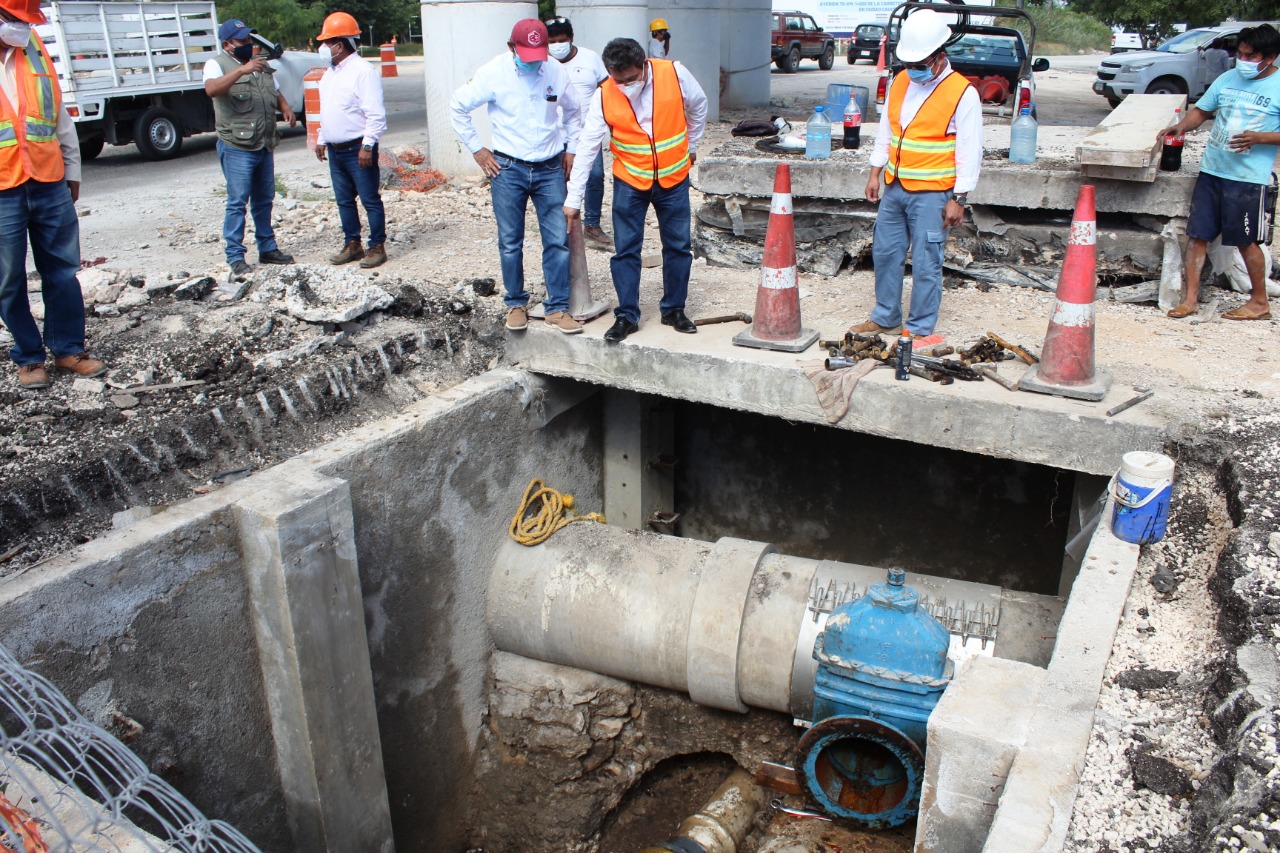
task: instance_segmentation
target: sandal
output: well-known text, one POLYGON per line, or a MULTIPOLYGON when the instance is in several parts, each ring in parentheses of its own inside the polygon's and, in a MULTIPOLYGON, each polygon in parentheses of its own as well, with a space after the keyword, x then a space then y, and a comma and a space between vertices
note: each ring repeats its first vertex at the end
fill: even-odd
POLYGON ((1193 314, 1197 313, 1197 308, 1183 305, 1179 305, 1167 311, 1167 317, 1175 319, 1183 319, 1193 314))
POLYGON ((1270 311, 1265 311, 1259 314, 1251 314, 1243 313, 1244 306, 1227 311, 1221 316, 1225 319, 1232 320, 1270 320, 1272 316, 1270 311))

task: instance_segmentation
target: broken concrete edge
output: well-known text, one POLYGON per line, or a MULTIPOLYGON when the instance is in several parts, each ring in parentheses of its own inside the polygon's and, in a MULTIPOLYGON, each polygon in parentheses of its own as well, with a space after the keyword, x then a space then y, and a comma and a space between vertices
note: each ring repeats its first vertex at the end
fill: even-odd
MULTIPOLYGON (((928 383, 879 382, 875 371, 858 385, 848 414, 838 424, 829 424, 812 386, 797 365, 798 358, 761 353, 759 359, 719 353, 679 351, 629 342, 613 346, 598 338, 533 333, 513 338, 508 345, 507 358, 525 370, 611 387, 934 446, 1093 474, 1113 475, 1124 453, 1137 449, 1160 451, 1175 425, 1158 419, 1154 409, 1120 420, 1106 418, 1104 404, 1092 405, 1025 393, 1017 404, 1009 402, 1009 392, 993 384, 983 389, 980 383, 959 383, 939 389, 928 383)), ((719 340, 709 345, 721 349, 719 340)), ((726 341, 722 349, 733 352, 726 341)))
POLYGON ((1010 768, 983 853, 1056 853, 1064 847, 1093 724, 1094 714, 1110 654, 1140 556, 1140 546, 1117 539, 1110 529, 1115 497, 1109 495, 1099 526, 1091 541, 1059 627, 1054 655, 1036 698, 1026 740, 1010 768))

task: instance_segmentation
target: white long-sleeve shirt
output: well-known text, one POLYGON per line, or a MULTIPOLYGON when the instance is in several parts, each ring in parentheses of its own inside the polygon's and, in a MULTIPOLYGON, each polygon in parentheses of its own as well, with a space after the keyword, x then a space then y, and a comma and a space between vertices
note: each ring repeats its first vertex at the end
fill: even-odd
POLYGON ((481 66, 474 77, 456 91, 450 103, 451 123, 457 136, 473 154, 485 147, 474 128, 471 112, 486 105, 492 133, 491 150, 526 162, 544 162, 576 147, 581 124, 581 105, 569 75, 557 60, 551 59, 542 62, 534 74, 523 73, 516 67, 514 54, 507 51, 481 66))
POLYGON ((342 143, 361 138, 364 145, 375 145, 387 130, 386 115, 380 72, 361 56, 351 54, 338 65, 328 67, 319 83, 321 127, 318 136, 318 144, 342 143))
MULTIPOLYGON (((81 179, 81 157, 77 132, 64 104, 58 110, 55 134, 58 141, 64 162, 65 180, 78 183, 81 179)), ((1 46, 5 53, 0 59, 0 88, 11 106, 16 110, 18 102, 16 59, 24 53, 19 49, 1 46)))
MULTIPOLYGON (((581 209, 589 173, 596 157, 610 136, 610 129, 603 115, 602 91, 598 89, 593 95, 576 149, 576 157, 568 185, 565 207, 581 209)), ((690 155, 696 154, 698 144, 705 131, 708 102, 704 91, 690 72, 678 61, 673 64, 683 97, 685 118, 687 126, 686 135, 690 155)), ((639 92, 628 97, 641 127, 652 140, 653 134, 653 72, 647 67, 644 85, 639 92)))
MULTIPOLYGON (((966 89, 948 126, 948 132, 956 134, 956 176, 955 193, 965 193, 973 190, 978 181, 983 155, 983 119, 980 99, 975 89, 971 86, 966 89)), ((949 62, 930 84, 922 85, 910 80, 901 109, 900 124, 905 129, 914 118, 920 108, 952 68, 949 62)), ((880 119, 876 140, 868 162, 872 167, 881 168, 888 164, 890 153, 890 123, 887 105, 880 119)))

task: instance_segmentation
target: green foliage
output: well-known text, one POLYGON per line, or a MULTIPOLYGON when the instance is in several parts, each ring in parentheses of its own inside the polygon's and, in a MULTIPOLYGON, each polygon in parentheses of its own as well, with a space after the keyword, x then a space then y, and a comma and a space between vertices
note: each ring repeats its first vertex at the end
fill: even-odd
MULTIPOLYGON (((1229 18, 1240 16, 1240 0, 1073 0, 1072 9, 1094 16, 1111 26, 1121 27, 1126 31, 1144 34, 1149 45, 1153 46, 1173 35, 1175 24, 1186 24, 1188 28, 1216 25, 1229 18)), ((1276 0, 1258 0, 1257 5, 1276 6, 1276 0)))
POLYGON ((1238 6, 1234 16, 1239 20, 1280 21, 1280 0, 1244 0, 1238 6))
MULTIPOLYGON (((1058 50, 1107 50, 1110 44, 1111 32, 1106 25, 1094 17, 1050 4, 1042 5, 1027 5, 1025 9, 1035 24, 1036 42, 1032 49, 1034 55, 1044 55, 1048 51, 1045 46, 1052 45, 1058 50)), ((1014 26, 1027 35, 1027 28, 1023 22, 1012 19, 1000 19, 997 23, 1014 26)), ((1000 0, 997 5, 1013 6, 1011 0, 1000 0)))
POLYGON ((301 5, 295 0, 218 0, 217 9, 219 22, 232 18, 240 18, 265 37, 289 48, 305 48, 309 40, 319 32, 323 11, 317 7, 309 8, 301 5))
POLYGON ((538 0, 538 13, 539 19, 545 21, 556 16, 556 5, 555 0, 538 0))
POLYGON ((331 12, 342 11, 353 15, 361 27, 361 43, 373 45, 389 42, 394 34, 402 42, 408 41, 411 21, 416 34, 419 28, 420 3, 415 0, 301 0, 312 8, 321 10, 320 19, 331 12))

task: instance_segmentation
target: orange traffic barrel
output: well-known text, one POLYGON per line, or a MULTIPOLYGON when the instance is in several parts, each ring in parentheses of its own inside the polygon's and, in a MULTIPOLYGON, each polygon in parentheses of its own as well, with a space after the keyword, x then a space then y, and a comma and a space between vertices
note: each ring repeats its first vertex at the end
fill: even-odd
POLYGON ((398 71, 396 63, 396 45, 393 43, 385 43, 380 46, 381 54, 381 65, 382 77, 386 78, 398 76, 398 71))
POLYGON ((304 113, 307 132, 307 148, 312 151, 316 148, 320 126, 320 99, 319 82, 326 70, 322 68, 313 68, 304 75, 304 113))

